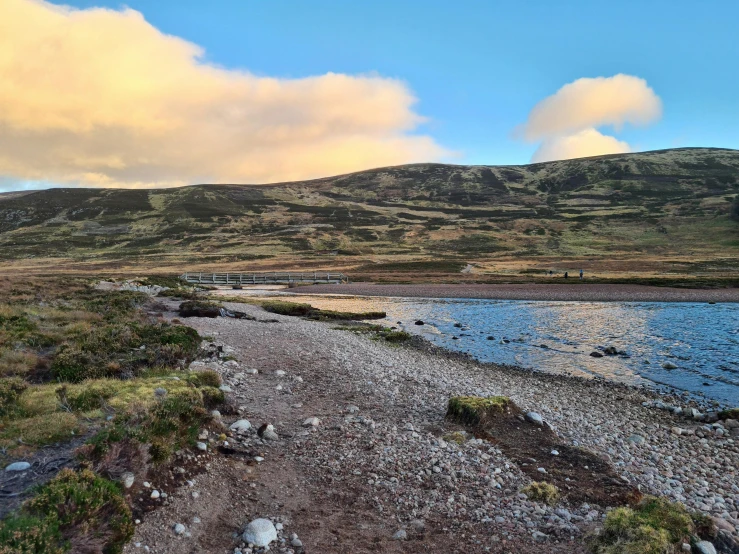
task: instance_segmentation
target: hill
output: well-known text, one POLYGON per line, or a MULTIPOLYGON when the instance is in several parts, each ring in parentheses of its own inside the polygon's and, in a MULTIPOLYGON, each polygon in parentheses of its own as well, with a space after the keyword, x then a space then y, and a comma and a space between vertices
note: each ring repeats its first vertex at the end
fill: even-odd
POLYGON ((739 269, 739 224, 729 216, 739 189, 739 150, 692 148, 596 157, 518 166, 469 166, 422 164, 383 168, 316 180, 268 185, 218 184, 154 190, 112 189, 55 189, 19 194, 0 195, 0 270, 121 271, 132 268, 173 272, 196 268, 211 269, 335 268, 368 278, 389 273, 457 273, 469 263, 475 265, 472 274, 476 280, 489 275, 523 275, 583 267, 602 276, 653 276, 681 274, 733 277, 739 269))

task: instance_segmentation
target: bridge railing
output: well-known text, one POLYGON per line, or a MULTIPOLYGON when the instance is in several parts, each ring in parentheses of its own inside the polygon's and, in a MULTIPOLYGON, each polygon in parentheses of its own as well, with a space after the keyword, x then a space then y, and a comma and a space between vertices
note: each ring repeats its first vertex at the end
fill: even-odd
POLYGON ((338 272, 297 272, 245 273, 218 273, 196 272, 186 272, 179 278, 191 284, 224 285, 246 285, 269 284, 312 283, 343 283, 348 282, 348 278, 345 274, 338 272))

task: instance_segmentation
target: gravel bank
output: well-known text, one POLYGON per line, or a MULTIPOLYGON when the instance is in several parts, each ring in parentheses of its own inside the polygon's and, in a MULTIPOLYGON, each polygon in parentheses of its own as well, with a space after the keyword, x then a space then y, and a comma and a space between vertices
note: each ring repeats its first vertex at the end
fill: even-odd
MULTIPOLYGON (((268 517, 282 526, 274 551, 283 552, 584 552, 580 539, 605 514, 602 506, 560 504, 553 507, 529 500, 519 491, 530 479, 495 446, 472 437, 458 444, 450 433, 462 429, 444 420, 448 397, 461 394, 510 396, 523 410, 534 410, 552 424, 563 441, 587 448, 611 461, 622 476, 646 492, 662 494, 721 518, 731 533, 739 523, 739 438, 664 411, 641 405, 651 400, 639 390, 489 366, 407 347, 392 347, 323 323, 269 314, 277 323, 224 319, 187 319, 202 335, 211 337, 235 360, 198 362, 192 369, 211 367, 221 373, 240 414, 223 417, 227 426, 237 419, 249 419, 252 428, 227 439, 240 455, 214 457, 207 472, 194 478, 193 487, 179 489, 141 523, 127 552, 230 552, 252 553, 238 535, 253 518, 268 517), (280 440, 260 439, 253 429, 271 423, 280 440), (176 523, 186 524, 184 533, 175 533, 176 523), (677 426, 693 434, 674 434, 677 426), (302 546, 294 546, 293 532, 302 546), (306 420, 319 418, 317 426, 306 420)), ((264 320, 267 314, 253 306, 229 304, 264 320)), ((211 436, 210 450, 221 444, 211 436)))
POLYGON ((691 289, 645 286, 639 285, 593 284, 582 283, 566 284, 432 284, 407 285, 357 283, 338 285, 321 285, 301 287, 296 291, 300 294, 340 294, 366 296, 415 297, 436 298, 467 298, 523 300, 570 301, 624 301, 657 302, 739 302, 739 288, 723 289, 691 289))

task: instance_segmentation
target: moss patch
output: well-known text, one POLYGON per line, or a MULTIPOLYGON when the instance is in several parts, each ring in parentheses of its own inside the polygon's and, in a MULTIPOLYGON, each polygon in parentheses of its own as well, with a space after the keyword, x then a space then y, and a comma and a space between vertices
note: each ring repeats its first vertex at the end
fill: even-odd
POLYGON ((532 482, 521 490, 531 500, 542 502, 549 505, 555 505, 559 498, 559 491, 557 487, 551 484, 544 482, 532 482))
POLYGON ((623 507, 611 510, 606 517, 602 531, 589 539, 588 544, 595 554, 667 554, 679 552, 682 542, 690 542, 690 536, 694 533, 695 529, 691 516, 683 505, 671 502, 662 498, 647 496, 633 508, 623 507))
POLYGON ((472 425, 482 425, 487 421, 500 414, 506 413, 513 402, 506 397, 500 396, 485 397, 467 396, 450 397, 446 416, 451 419, 463 424, 472 425))

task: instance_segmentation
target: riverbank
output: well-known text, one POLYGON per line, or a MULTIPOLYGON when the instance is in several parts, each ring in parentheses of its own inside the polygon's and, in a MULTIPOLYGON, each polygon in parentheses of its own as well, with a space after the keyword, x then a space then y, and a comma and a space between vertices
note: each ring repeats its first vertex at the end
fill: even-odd
MULTIPOLYGON (((191 486, 173 491, 159 509, 145 516, 127 553, 140 552, 144 545, 153 553, 181 551, 248 552, 233 535, 252 519, 266 516, 279 523, 284 543, 275 547, 282 552, 548 552, 585 553, 582 536, 600 523, 605 507, 565 499, 555 506, 529 500, 520 490, 530 482, 530 462, 515 461, 496 445, 461 433, 463 428, 444 419, 450 395, 508 396, 525 411, 534 410, 553 426, 561 442, 588 449, 610 464, 622 479, 645 492, 662 495, 718 517, 731 533, 739 522, 738 454, 737 437, 704 429, 700 423, 643 405, 652 401, 652 395, 638 389, 494 366, 435 351, 377 341, 337 325, 265 313, 258 306, 228 303, 227 307, 255 316, 255 320, 191 318, 184 321, 228 353, 228 358, 195 363, 193 369, 213 368, 223 376, 231 403, 239 415, 223 416, 227 427, 236 419, 249 419, 252 428, 228 438, 231 455, 212 457, 206 472, 190 480, 191 486), (279 440, 265 440, 253 431, 263 424, 272 424, 279 440), (186 530, 177 535, 172 529, 179 522, 186 530)), ((164 318, 177 318, 172 301, 164 318)))
POLYGON ((359 283, 336 285, 321 285, 300 287, 294 291, 303 294, 333 294, 369 296, 444 298, 466 298, 516 300, 575 301, 623 301, 646 302, 739 302, 739 288, 703 289, 677 288, 622 284, 592 284, 576 282, 572 284, 558 283, 554 284, 420 284, 416 285, 359 283))

